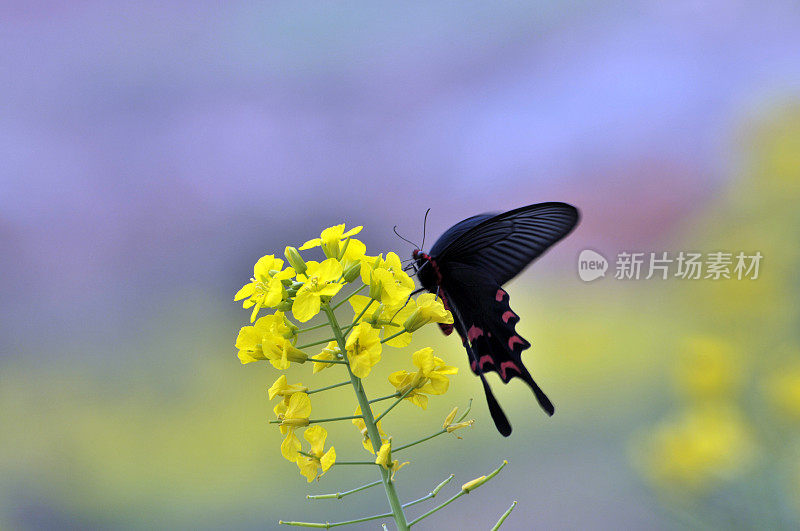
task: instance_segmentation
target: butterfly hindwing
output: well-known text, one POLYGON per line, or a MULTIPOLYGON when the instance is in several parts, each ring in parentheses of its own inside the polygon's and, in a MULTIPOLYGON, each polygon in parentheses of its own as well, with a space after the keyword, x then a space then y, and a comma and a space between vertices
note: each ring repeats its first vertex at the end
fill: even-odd
MULTIPOLYGON (((554 411, 554 406, 534 381, 521 359, 521 353, 531 345, 515 331, 515 326, 520 317, 510 308, 508 293, 482 271, 474 268, 458 264, 454 264, 446 269, 445 279, 447 283, 445 289, 448 304, 457 316, 457 330, 470 356, 470 366, 473 372, 483 379, 485 391, 489 388, 483 375, 487 372, 496 372, 505 384, 515 377, 520 378, 530 386, 542 408, 551 416, 554 411)), ((503 433, 496 415, 492 413, 499 430, 503 433)), ((504 414, 501 418, 507 423, 504 414)))

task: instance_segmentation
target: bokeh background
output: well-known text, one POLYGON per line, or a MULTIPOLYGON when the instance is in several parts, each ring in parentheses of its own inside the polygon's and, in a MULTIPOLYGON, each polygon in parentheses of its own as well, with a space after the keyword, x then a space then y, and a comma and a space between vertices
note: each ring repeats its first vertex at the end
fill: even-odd
MULTIPOLYGON (((459 342, 428 329, 413 344, 432 346, 461 372, 425 413, 404 402, 384 426, 407 439, 431 432, 451 408, 475 396, 475 427, 406 453, 413 463, 397 477, 402 498, 416 499, 453 472, 456 486, 510 460, 500 477, 425 522, 425 529, 489 528, 513 499, 520 503, 506 523, 507 529, 794 527, 800 502, 800 355, 798 305, 800 159, 800 8, 794 0, 770 2, 321 2, 3 3, 0 7, 0 401, 0 526, 4 529, 93 528, 275 528, 277 519, 334 521, 384 511, 385 499, 377 489, 339 501, 306 501, 305 494, 343 490, 374 479, 366 470, 336 467, 312 487, 277 452, 281 437, 266 421, 272 413, 265 392, 278 373, 266 364, 240 365, 232 343, 249 314, 231 300, 259 257, 308 240, 333 223, 365 224, 361 237, 370 252, 411 251, 390 229, 420 240, 423 212, 430 206, 429 239, 466 216, 549 200, 573 202, 584 215, 577 231, 509 285, 512 305, 523 318, 517 329, 534 344, 524 360, 558 407, 554 418, 543 416, 522 383, 494 387, 516 430, 508 440, 496 434, 459 342), (765 256, 758 281, 578 279, 577 254, 590 247, 613 260, 619 251, 759 251, 765 256)), ((340 458, 361 456, 355 428, 346 423, 330 428, 340 458)), ((341 389, 321 411, 338 414, 350 395, 341 389)), ((399 353, 375 369, 383 375, 406 365, 399 353)), ((311 383, 309 367, 290 370, 290 379, 311 383)), ((379 376, 371 392, 383 394, 379 376)))

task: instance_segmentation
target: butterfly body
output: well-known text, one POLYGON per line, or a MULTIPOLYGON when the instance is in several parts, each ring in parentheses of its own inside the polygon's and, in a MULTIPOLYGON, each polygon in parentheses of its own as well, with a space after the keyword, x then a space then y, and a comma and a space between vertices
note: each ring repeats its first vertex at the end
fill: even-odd
POLYGON ((481 214, 464 220, 447 230, 426 254, 419 249, 413 252, 418 277, 423 288, 438 295, 454 318, 454 325, 440 325, 445 334, 457 331, 468 354, 471 370, 481 379, 492 418, 501 434, 507 437, 511 432, 511 426, 495 398, 485 377, 485 372, 497 372, 504 384, 516 377, 522 379, 532 390, 541 407, 551 416, 555 408, 535 382, 521 360, 521 352, 530 347, 529 342, 516 333, 515 326, 520 317, 509 307, 509 294, 501 287, 575 227, 579 218, 577 209, 565 203, 542 203, 524 207, 501 214, 481 214))

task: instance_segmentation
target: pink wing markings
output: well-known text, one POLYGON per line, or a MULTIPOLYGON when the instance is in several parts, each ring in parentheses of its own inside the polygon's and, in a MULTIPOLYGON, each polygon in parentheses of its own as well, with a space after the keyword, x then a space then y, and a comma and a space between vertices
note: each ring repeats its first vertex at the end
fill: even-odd
POLYGON ((508 345, 509 349, 513 351, 514 349, 514 345, 518 343, 520 344, 524 344, 524 340, 515 334, 514 336, 510 337, 508 341, 508 345))
POLYGON ((484 332, 482 328, 477 327, 473 324, 468 331, 467 337, 470 342, 474 342, 474 340, 482 336, 483 336, 484 332))

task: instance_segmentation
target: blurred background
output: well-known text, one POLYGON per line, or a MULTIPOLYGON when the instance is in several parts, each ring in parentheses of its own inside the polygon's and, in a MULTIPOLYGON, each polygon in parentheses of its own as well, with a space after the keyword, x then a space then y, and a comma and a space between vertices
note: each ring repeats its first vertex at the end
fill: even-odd
MULTIPOLYGON (((432 398, 426 413, 404 402, 383 426, 407 440, 435 430, 450 409, 474 397, 475 427, 409 450, 397 486, 404 500, 421 497, 451 472, 457 477, 443 496, 508 459, 510 464, 495 480, 426 521, 424 529, 489 529, 513 499, 520 503, 506 522, 507 529, 795 527, 800 506, 800 345, 797 297, 800 172, 800 7, 792 0, 771 2, 351 2, 4 3, 0 8, 0 311, 0 529, 94 528, 275 528, 277 519, 335 521, 384 511, 385 498, 377 488, 342 500, 307 501, 304 495, 352 488, 375 478, 357 467, 335 467, 318 483, 308 487, 295 466, 282 459, 265 391, 279 374, 266 363, 241 366, 232 343, 250 314, 231 300, 260 256, 300 244, 336 222, 366 226, 360 237, 372 254, 394 250, 405 258, 413 249, 392 234, 393 225, 412 241, 421 239, 423 213, 430 207, 427 248, 444 229, 470 215, 552 200, 571 202, 582 210, 582 223, 574 233, 508 286, 520 333, 534 344, 523 359, 558 407, 553 419, 541 413, 523 383, 493 384, 516 431, 508 440, 497 435, 459 340, 425 329, 411 346, 431 345, 460 371, 446 396, 432 398), (614 280, 612 263, 620 251, 763 253, 758 280, 614 280), (586 284, 577 277, 577 255, 588 247, 612 260, 607 277, 586 284)), ((351 424, 329 428, 340 459, 366 457, 351 424)), ((333 383, 335 367, 312 381, 308 365, 289 370, 290 381, 333 383)), ((385 354, 378 375, 407 367, 406 353, 385 354)), ((319 411, 339 415, 351 396, 343 388, 319 411)), ((388 384, 378 376, 368 391, 386 395, 388 384)))

